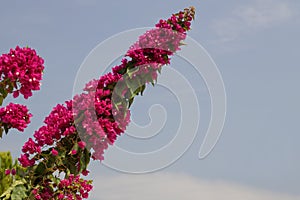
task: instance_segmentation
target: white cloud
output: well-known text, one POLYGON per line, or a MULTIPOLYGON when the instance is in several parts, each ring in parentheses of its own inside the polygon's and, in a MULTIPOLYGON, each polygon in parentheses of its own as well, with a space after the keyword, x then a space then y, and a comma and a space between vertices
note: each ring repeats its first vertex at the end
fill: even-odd
POLYGON ((244 34, 283 23, 291 19, 295 16, 295 12, 292 5, 288 1, 272 0, 257 0, 252 4, 238 6, 233 10, 231 16, 220 19, 219 20, 215 20, 212 26, 213 29, 220 38, 221 41, 224 42, 234 40, 240 36, 244 34))
POLYGON ((289 20, 293 15, 293 12, 291 6, 287 2, 270 0, 260 0, 256 2, 256 5, 250 6, 243 6, 239 8, 235 11, 236 15, 241 18, 242 21, 246 23, 246 25, 253 27, 259 27, 268 26, 289 20))
POLYGON ((111 177, 99 177, 94 179, 94 189, 91 193, 92 196, 88 199, 97 200, 151 200, 155 199, 160 200, 195 200, 199 199, 214 200, 282 200, 299 200, 300 196, 295 196, 283 194, 252 188, 230 183, 222 182, 212 182, 200 180, 183 174, 159 173, 154 174, 136 175, 123 175, 111 177))

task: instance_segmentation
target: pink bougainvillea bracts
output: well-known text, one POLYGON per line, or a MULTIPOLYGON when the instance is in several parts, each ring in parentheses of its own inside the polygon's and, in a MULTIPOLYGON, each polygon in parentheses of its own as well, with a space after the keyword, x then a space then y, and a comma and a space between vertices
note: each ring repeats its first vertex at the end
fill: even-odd
POLYGON ((180 49, 179 47, 186 36, 186 31, 190 30, 190 22, 194 17, 195 12, 193 7, 173 15, 169 20, 160 20, 155 29, 148 31, 143 35, 139 37, 139 39, 127 52, 120 65, 115 66, 112 71, 104 75, 98 80, 93 80, 88 83, 84 89, 87 93, 76 96, 73 102, 73 108, 76 118, 81 120, 75 120, 76 128, 84 131, 79 131, 81 139, 91 146, 94 150, 92 157, 100 160, 104 159, 103 155, 104 151, 109 145, 113 144, 119 135, 123 133, 130 121, 130 111, 128 109, 132 102, 135 95, 142 93, 145 88, 145 84, 150 82, 154 84, 157 78, 157 74, 161 69, 162 66, 170 63, 170 56, 176 51, 180 49), (128 88, 128 82, 139 82, 140 90, 131 91, 132 88, 128 88), (117 94, 116 90, 120 90, 119 97, 113 98, 117 94), (94 101, 85 99, 95 96, 94 101), (91 109, 94 105, 95 109, 91 109), (116 84, 119 87, 116 89, 116 84))
MULTIPOLYGON (((77 199, 88 198, 88 193, 92 188, 89 181, 84 180, 80 178, 81 174, 85 176, 88 172, 87 168, 91 157, 96 160, 104 160, 104 151, 115 142, 118 136, 125 132, 126 128, 130 121, 130 107, 136 95, 143 93, 147 83, 155 84, 158 74, 163 66, 170 63, 171 56, 180 49, 182 42, 186 37, 186 33, 190 28, 190 23, 194 16, 195 12, 193 7, 172 15, 168 20, 160 20, 154 29, 147 31, 144 35, 140 36, 137 42, 132 45, 126 53, 120 65, 113 67, 112 71, 100 77, 99 80, 92 80, 86 84, 83 93, 76 95, 73 99, 62 104, 57 105, 44 120, 45 125, 39 128, 34 134, 34 138, 30 138, 24 145, 22 149, 23 155, 18 159, 22 166, 27 168, 30 173, 35 175, 30 179, 32 186, 32 195, 37 199, 77 199), (64 179, 57 176, 53 176, 53 173, 65 173, 64 179)), ((21 83, 21 88, 15 87, 15 97, 19 92, 23 94, 26 99, 32 94, 28 91, 24 93, 21 83)), ((27 80, 31 83, 34 77, 27 80)), ((33 90, 34 87, 25 86, 33 90)), ((8 77, 5 73, 2 77, 8 77)), ((8 74, 13 78, 15 75, 8 74)), ((36 76, 34 81, 39 80, 36 76)), ((20 79, 11 79, 16 81, 20 79)))
POLYGON ((32 94, 32 90, 39 90, 40 88, 43 70, 44 70, 44 60, 36 54, 36 51, 28 47, 20 48, 18 45, 15 49, 11 49, 9 53, 3 54, 0 58, 0 84, 3 89, 8 93, 13 93, 13 97, 18 97, 20 92, 24 97, 26 99, 33 95, 32 94))
MULTIPOLYGON (((75 133, 76 130, 74 126, 72 126, 73 121, 73 117, 71 107, 66 106, 58 104, 52 111, 48 117, 46 117, 44 121, 46 125, 45 125, 40 128, 34 133, 35 141, 31 138, 23 145, 22 151, 26 154, 30 154, 41 153, 41 149, 45 144, 50 146, 52 145, 63 137, 75 133)), ((28 165, 27 159, 19 160, 24 167, 23 161, 26 161, 25 165, 28 165)), ((54 152, 57 150, 53 150, 52 153, 54 155, 58 155, 54 152)), ((70 102, 66 102, 67 105, 71 106, 70 102)), ((34 162, 31 162, 31 166, 35 164, 34 162)))
MULTIPOLYGON (((144 83, 156 81, 157 73, 163 65, 169 64, 170 56, 177 50, 179 50, 180 42, 185 39, 186 33, 190 28, 190 22, 194 16, 194 9, 190 8, 173 15, 167 20, 160 20, 155 29, 149 31, 142 35, 135 44, 131 46, 121 64, 114 67, 111 72, 104 75, 98 80, 93 80, 88 83, 84 89, 85 93, 75 96, 73 100, 66 102, 66 106, 62 105, 55 107, 48 117, 44 121, 46 125, 37 130, 34 135, 35 139, 35 145, 27 142, 24 146, 23 153, 39 152, 37 150, 46 145, 55 145, 60 139, 69 135, 78 132, 80 137, 86 144, 88 149, 94 149, 93 158, 103 160, 103 153, 106 148, 116 140, 117 136, 124 132, 130 120, 130 111, 126 109, 124 105, 119 105, 117 110, 124 109, 125 114, 121 112, 115 113, 111 100, 114 87, 117 83, 124 80, 124 75, 132 68, 138 68, 135 74, 151 75, 150 79, 148 78, 144 83), (118 116, 118 113, 122 113, 122 117, 118 116), (84 136, 79 134, 84 132, 84 136)), ((121 94, 125 96, 127 91, 126 90, 121 94)))
POLYGON ((35 198, 38 199, 55 199, 80 200, 84 198, 88 198, 89 194, 89 193, 92 189, 91 181, 83 180, 79 175, 75 176, 72 173, 68 178, 64 179, 62 179, 58 185, 55 185, 56 190, 52 190, 47 187, 49 184, 44 182, 44 186, 35 188, 32 192, 33 193, 35 198))
POLYGON ((5 129, 8 129, 13 128, 17 129, 20 131, 24 131, 24 130, 30 122, 30 118, 32 117, 32 114, 30 114, 26 106, 18 104, 11 103, 6 106, 1 108, 0 109, 0 125, 5 127, 5 129))
MULTIPOLYGON (((0 55, 0 107, 5 99, 10 93, 14 98, 18 97, 21 92, 25 99, 29 98, 32 94, 32 90, 39 90, 41 85, 42 73, 44 69, 44 60, 37 55, 35 50, 28 47, 22 47, 17 46, 15 49, 11 49, 9 53, 0 55)), ((17 104, 13 104, 11 103, 5 107, 0 108, 0 138, 2 137, 4 130, 7 134, 9 129, 14 128, 18 129, 20 131, 24 131, 24 130, 30 122, 31 114, 28 113, 28 109, 24 106, 17 104)))

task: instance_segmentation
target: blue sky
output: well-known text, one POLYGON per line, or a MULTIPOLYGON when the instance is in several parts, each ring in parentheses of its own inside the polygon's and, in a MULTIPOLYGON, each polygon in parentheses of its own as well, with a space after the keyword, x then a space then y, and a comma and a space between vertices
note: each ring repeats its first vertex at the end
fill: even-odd
MULTIPOLYGON (((246 195, 252 200, 281 199, 299 199, 300 175, 299 144, 300 138, 299 131, 300 95, 298 91, 299 79, 299 41, 300 23, 299 16, 300 2, 295 0, 269 0, 221 1, 211 0, 175 1, 139 1, 135 0, 121 1, 83 1, 78 0, 45 2, 29 1, 2 1, 0 9, 0 52, 5 53, 17 45, 34 47, 45 60, 46 67, 41 90, 35 93, 28 101, 18 100, 29 107, 34 116, 32 123, 24 133, 11 132, 0 141, 0 150, 11 150, 16 158, 19 154, 21 146, 42 123, 43 119, 55 105, 71 98, 74 81, 78 70, 84 59, 95 46, 109 37, 120 32, 135 28, 152 26, 161 18, 166 18, 172 13, 191 5, 196 7, 197 15, 189 35, 205 47, 219 68, 225 85, 227 97, 227 117, 222 135, 217 145, 208 157, 202 160, 198 159, 199 148, 203 140, 209 117, 209 97, 201 77, 190 80, 197 89, 202 115, 199 133, 190 149, 175 163, 169 167, 152 174, 138 175, 123 174, 96 163, 91 164, 91 177, 96 179, 95 191, 92 199, 119 199, 121 195, 125 198, 131 192, 127 199, 146 199, 147 191, 152 191, 156 199, 180 197, 179 191, 190 194, 187 198, 230 199, 238 199, 246 195), (166 184, 177 189, 173 190, 161 190, 166 184), (118 195, 115 185, 123 188, 118 195), (190 188, 200 189, 193 193, 190 188), (163 187, 154 187, 161 183, 163 187), (139 192, 132 189, 140 188, 139 192), (214 190, 218 190, 219 197, 214 190)), ((149 87, 145 96, 137 99, 133 115, 137 123, 148 124, 147 111, 151 103, 164 102, 168 98, 163 95, 160 87, 155 88, 149 87)), ((117 143, 125 148, 141 151, 159 146, 155 141, 146 147, 137 141, 131 141, 126 135, 117 143)), ((171 138, 176 125, 176 117, 169 116, 171 123, 166 126, 160 134, 163 142, 171 138)), ((189 65, 175 57, 172 66, 178 70, 189 65)), ((166 105, 166 111, 173 111, 176 115, 176 103, 166 105)), ((190 69, 186 74, 193 73, 190 69)))

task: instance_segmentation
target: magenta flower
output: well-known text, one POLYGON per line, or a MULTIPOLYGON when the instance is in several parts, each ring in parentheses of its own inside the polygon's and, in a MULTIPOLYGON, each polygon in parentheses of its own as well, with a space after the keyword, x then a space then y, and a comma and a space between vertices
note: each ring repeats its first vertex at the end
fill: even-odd
POLYGON ((82 141, 78 142, 78 144, 79 148, 84 149, 86 145, 87 144, 83 141, 82 141))
POLYGON ((32 158, 33 159, 29 159, 29 154, 22 154, 20 158, 18 158, 19 161, 23 167, 27 167, 32 166, 35 164, 35 160, 32 158))
POLYGON ((82 175, 87 176, 89 174, 89 170, 83 170, 82 173, 82 175))
POLYGON ((26 153, 29 152, 31 154, 37 153, 41 153, 41 147, 36 143, 31 139, 33 138, 29 138, 27 142, 23 145, 22 150, 22 152, 26 153))
POLYGON ((11 49, 8 54, 3 54, 0 58, 0 81, 1 87, 5 88, 7 93, 13 93, 13 97, 18 97, 19 93, 23 94, 24 98, 26 99, 32 96, 32 90, 39 90, 41 85, 40 81, 42 80, 42 73, 44 69, 44 60, 36 54, 36 51, 28 47, 20 48, 18 45, 15 49, 11 49), (13 88, 9 87, 12 86, 13 88))
POLYGON ((16 175, 16 169, 13 168, 11 171, 11 173, 13 176, 16 175))
POLYGON ((77 154, 77 150, 73 149, 71 152, 71 155, 76 155, 77 154))
POLYGON ((10 169, 6 169, 5 171, 5 175, 9 175, 11 172, 11 170, 10 169))
POLYGON ((52 155, 57 156, 58 155, 58 151, 54 149, 51 150, 52 155))
POLYGON ((24 131, 24 130, 30 122, 30 118, 32 117, 32 114, 29 113, 27 107, 23 105, 11 103, 6 106, 7 107, 0 108, 0 124, 4 125, 5 126, 9 129, 10 128, 15 128, 19 130, 20 131, 24 131))

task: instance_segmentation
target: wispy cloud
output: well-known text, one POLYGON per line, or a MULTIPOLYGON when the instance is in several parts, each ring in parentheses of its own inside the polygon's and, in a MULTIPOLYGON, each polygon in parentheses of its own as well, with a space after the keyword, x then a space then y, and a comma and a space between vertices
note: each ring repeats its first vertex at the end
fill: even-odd
POLYGON ((167 173, 156 173, 158 174, 135 175, 122 175, 114 177, 101 177, 95 178, 94 187, 91 198, 93 200, 118 200, 122 199, 139 200, 167 199, 178 200, 186 199, 187 200, 204 199, 215 200, 238 200, 242 199, 253 200, 299 200, 300 196, 295 196, 283 194, 252 188, 230 183, 222 182, 215 182, 203 181, 183 174, 167 173))
POLYGON ((231 41, 237 39, 242 35, 259 30, 284 23, 285 22, 292 19, 296 13, 294 9, 292 4, 288 1, 283 0, 257 0, 253 2, 255 3, 244 5, 238 6, 234 8, 230 16, 220 19, 214 21, 212 25, 213 31, 220 37, 220 41, 224 42, 231 41))

